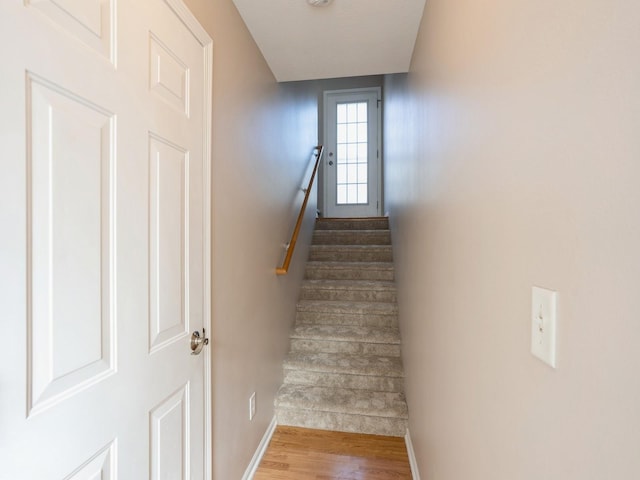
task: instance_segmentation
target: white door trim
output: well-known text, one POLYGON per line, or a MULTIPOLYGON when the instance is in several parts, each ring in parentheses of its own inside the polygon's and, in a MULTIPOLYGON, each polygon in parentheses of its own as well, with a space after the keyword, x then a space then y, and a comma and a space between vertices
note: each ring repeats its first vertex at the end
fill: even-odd
POLYGON ((163 0, 171 8, 192 33, 204 50, 204 85, 203 134, 203 230, 204 237, 203 246, 203 258, 204 262, 203 271, 203 326, 206 330, 209 340, 209 347, 202 352, 204 356, 204 417, 204 479, 211 479, 213 474, 212 453, 213 442, 212 437, 212 363, 213 333, 211 329, 211 269, 211 213, 212 209, 211 174, 212 80, 213 42, 211 38, 182 0, 163 0))
MULTIPOLYGON (((323 145, 328 146, 329 115, 327 115, 328 109, 329 96, 333 94, 340 94, 376 92, 378 100, 377 117, 377 147, 378 155, 376 159, 377 183, 377 194, 378 198, 377 215, 381 216, 383 209, 383 202, 382 187, 383 183, 382 174, 382 91, 381 87, 367 87, 362 88, 331 90, 323 91, 323 145)), ((322 170, 323 182, 323 215, 326 216, 328 193, 327 169, 323 166, 322 170)), ((329 158, 325 154, 325 162, 329 158)))

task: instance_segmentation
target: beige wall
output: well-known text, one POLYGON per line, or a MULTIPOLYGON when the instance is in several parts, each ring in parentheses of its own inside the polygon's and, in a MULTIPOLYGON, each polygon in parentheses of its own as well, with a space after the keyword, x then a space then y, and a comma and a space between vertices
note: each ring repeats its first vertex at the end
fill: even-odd
MULTIPOLYGON (((273 399, 282 379, 282 360, 288 348, 288 331, 293 322, 299 285, 306 256, 305 239, 301 241, 289 276, 276 278, 274 271, 283 254, 282 244, 287 241, 294 220, 293 205, 300 201, 298 188, 317 138, 317 105, 315 96, 299 85, 278 86, 230 0, 187 0, 187 3, 214 41, 213 82, 213 343, 213 456, 215 480, 235 480, 241 478, 273 416, 273 399), (257 416, 251 423, 248 419, 249 395, 257 391, 257 416)), ((306 224, 309 233, 316 206, 312 204, 306 224)))
POLYGON ((386 77, 386 194, 393 224, 411 432, 423 480, 591 480, 640 478, 640 61, 640 3, 631 1, 428 0, 409 76, 386 77), (554 371, 530 355, 530 297, 532 284, 557 290, 559 295, 558 368, 554 371))

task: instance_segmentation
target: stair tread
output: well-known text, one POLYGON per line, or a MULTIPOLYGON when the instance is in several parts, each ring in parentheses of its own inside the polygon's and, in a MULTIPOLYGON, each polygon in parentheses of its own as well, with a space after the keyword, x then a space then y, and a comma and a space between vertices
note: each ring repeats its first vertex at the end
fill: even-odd
POLYGON ((350 262, 328 261, 307 261, 307 267, 315 268, 338 269, 356 269, 378 270, 393 271, 394 269, 393 262, 368 262, 364 261, 360 262, 350 262))
POLYGON ((299 300, 297 307, 297 312, 332 313, 340 313, 351 314, 355 312, 363 314, 380 314, 397 315, 398 311, 397 303, 393 302, 356 302, 328 300, 299 300))
POLYGON ((390 244, 382 245, 363 245, 353 244, 349 245, 339 244, 311 244, 309 252, 309 260, 315 261, 362 262, 392 262, 393 250, 390 244))
POLYGON ((349 218, 325 218, 316 219, 316 231, 321 231, 329 229, 352 231, 356 231, 362 229, 379 229, 384 230, 389 228, 388 217, 349 218))
POLYGON ((323 233, 321 234, 335 232, 344 233, 381 233, 383 234, 392 232, 387 228, 362 228, 352 229, 346 230, 342 228, 327 228, 320 230, 316 230, 312 233, 323 233))
POLYGON ((302 288, 335 289, 362 290, 396 290, 395 281, 383 280, 370 280, 318 279, 307 279, 302 281, 302 288))
POLYGON ((360 415, 375 417, 389 417, 406 419, 408 415, 404 394, 400 392, 382 392, 352 389, 284 384, 280 389, 276 398, 277 407, 360 415))
POLYGON ((284 362, 284 368, 320 372, 394 377, 404 377, 401 357, 389 356, 355 355, 337 353, 315 352, 290 352, 284 362))
POLYGON ((287 425, 305 428, 364 434, 404 437, 408 426, 408 420, 404 418, 380 417, 373 417, 365 415, 358 415, 330 412, 325 412, 282 408, 278 408, 277 417, 279 425, 287 425))
POLYGON ((363 245, 353 244, 314 244, 310 245, 310 249, 323 250, 335 250, 337 249, 353 251, 381 250, 388 251, 392 250, 392 245, 388 244, 367 244, 363 245))
POLYGON ((404 392, 404 381, 403 377, 398 377, 363 375, 350 374, 346 375, 327 372, 313 372, 306 370, 285 370, 284 384, 304 385, 322 387, 344 388, 374 391, 404 392))
POLYGON ((320 245, 326 244, 327 245, 343 244, 352 245, 391 245, 391 235, 389 229, 361 230, 349 230, 341 229, 337 230, 329 229, 323 230, 316 230, 313 235, 313 244, 320 245))
POLYGON ((308 261, 305 270, 305 279, 332 279, 355 280, 383 280, 392 281, 396 275, 392 262, 366 262, 368 261, 354 262, 318 261, 308 261))
POLYGON ((291 333, 290 338, 295 339, 320 340, 324 341, 347 342, 355 342, 398 345, 400 342, 399 330, 396 328, 341 325, 312 325, 302 324, 296 326, 291 333))

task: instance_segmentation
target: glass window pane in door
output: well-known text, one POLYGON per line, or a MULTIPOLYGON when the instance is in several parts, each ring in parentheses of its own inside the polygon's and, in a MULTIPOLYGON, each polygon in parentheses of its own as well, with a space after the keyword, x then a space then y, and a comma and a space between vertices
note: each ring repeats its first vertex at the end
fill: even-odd
POLYGON ((367 176, 368 172, 367 165, 365 164, 358 164, 357 169, 358 167, 358 175, 357 180, 358 184, 367 184, 368 180, 367 176))
POLYGON ((360 122, 365 122, 367 118, 367 104, 366 102, 362 102, 358 104, 358 118, 360 122))
POLYGON ((345 185, 338 185, 337 188, 337 203, 340 204, 346 204, 347 202, 347 186, 345 185))
POLYGON ((337 162, 343 168, 338 168, 336 177, 337 197, 337 204, 345 205, 350 204, 368 204, 368 198, 368 122, 368 103, 364 102, 352 102, 338 103, 336 115, 337 121, 337 162))
POLYGON ((347 202, 350 204, 357 204, 358 185, 356 184, 348 184, 347 187, 347 202))
POLYGON ((357 144, 348 144, 347 147, 347 155, 348 163, 356 163, 358 160, 358 153, 357 144))
POLYGON ((339 144, 337 147, 337 160, 339 164, 348 162, 347 161, 347 148, 346 144, 339 144))
POLYGON ((367 153, 368 147, 367 143, 359 143, 357 146, 357 156, 358 162, 362 162, 366 163, 367 161, 367 153))
POLYGON ((347 142, 347 125, 345 124, 338 124, 337 129, 337 137, 338 147, 342 144, 346 144, 347 142))
POLYGON ((358 184, 357 173, 358 164, 348 164, 347 167, 347 183, 350 184, 358 184))
POLYGON ((348 123, 356 123, 357 121, 357 114, 358 110, 357 108, 357 104, 353 103, 349 103, 347 107, 347 119, 348 123))
POLYGON ((347 119, 347 111, 345 103, 337 106, 337 122, 342 124, 346 123, 347 119))

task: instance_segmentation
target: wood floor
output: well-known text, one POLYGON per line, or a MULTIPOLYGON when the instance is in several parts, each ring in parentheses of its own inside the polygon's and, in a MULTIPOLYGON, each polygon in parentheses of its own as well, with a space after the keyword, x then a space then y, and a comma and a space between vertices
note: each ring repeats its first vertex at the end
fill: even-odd
POLYGON ((253 480, 395 480, 402 479, 411 480, 411 473, 404 438, 322 431, 292 427, 279 426, 278 425, 253 480))

